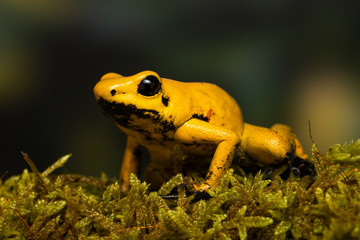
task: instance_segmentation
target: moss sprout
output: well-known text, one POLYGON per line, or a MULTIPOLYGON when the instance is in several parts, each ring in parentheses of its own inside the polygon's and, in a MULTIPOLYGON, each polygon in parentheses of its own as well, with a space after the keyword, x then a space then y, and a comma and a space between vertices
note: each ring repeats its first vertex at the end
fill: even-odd
POLYGON ((325 155, 321 154, 314 143, 312 150, 312 161, 316 166, 317 177, 306 176, 302 178, 297 177, 292 174, 285 180, 280 176, 286 167, 277 168, 266 180, 263 172, 248 173, 236 166, 228 171, 222 179, 220 184, 215 190, 209 191, 210 199, 194 201, 194 196, 187 193, 186 188, 191 188, 195 180, 190 176, 177 175, 162 185, 158 191, 149 191, 149 184, 140 181, 133 173, 130 177, 131 189, 127 193, 121 190, 116 180, 107 178, 104 173, 100 179, 73 174, 53 174, 54 170, 64 165, 71 155, 65 155, 43 172, 38 171, 28 155, 23 154, 30 167, 31 173, 26 168, 21 175, 11 177, 4 181, 0 180, 0 239, 242 239, 360 239, 360 140, 346 144, 331 146, 325 155), (166 199, 161 196, 172 194, 175 188, 178 199, 166 199))

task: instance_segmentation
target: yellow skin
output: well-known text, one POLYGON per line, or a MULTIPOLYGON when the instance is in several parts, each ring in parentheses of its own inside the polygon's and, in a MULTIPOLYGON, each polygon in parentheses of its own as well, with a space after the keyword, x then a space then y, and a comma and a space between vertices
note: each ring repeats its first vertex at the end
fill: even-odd
POLYGON ((159 186, 174 175, 174 165, 181 165, 183 171, 197 171, 197 167, 206 167, 207 173, 204 182, 196 189, 200 191, 215 189, 219 183, 221 178, 230 166, 237 146, 241 146, 251 158, 265 165, 272 165, 280 163, 294 156, 304 159, 308 157, 290 127, 278 123, 269 129, 244 123, 241 110, 235 100, 221 88, 213 84, 207 83, 186 83, 163 78, 153 71, 144 71, 132 76, 126 77, 113 73, 105 74, 94 88, 95 97, 105 114, 113 120, 119 129, 128 135, 120 176, 121 189, 129 190, 129 176, 131 172, 138 173, 140 164, 142 146, 147 149, 151 157, 151 162, 146 170, 145 177, 155 188, 159 186), (177 148, 174 146, 179 146, 181 151, 186 157, 183 163, 174 163, 173 151, 177 148))

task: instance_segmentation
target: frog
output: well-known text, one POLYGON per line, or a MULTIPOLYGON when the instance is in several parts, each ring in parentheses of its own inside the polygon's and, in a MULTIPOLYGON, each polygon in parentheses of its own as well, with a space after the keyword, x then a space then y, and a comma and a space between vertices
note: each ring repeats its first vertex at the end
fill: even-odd
POLYGON ((104 114, 111 119, 120 130, 127 135, 127 139, 120 172, 119 182, 121 190, 129 190, 130 186, 129 178, 131 173, 139 174, 141 169, 142 153, 145 148, 148 152, 151 160, 145 171, 145 180, 150 183, 152 187, 158 188, 177 173, 176 171, 189 172, 203 171, 204 177, 201 183, 194 185, 196 192, 201 192, 216 189, 224 175, 230 167, 236 151, 240 148, 253 160, 265 166, 274 166, 293 159, 300 159, 302 163, 307 161, 308 156, 292 129, 284 124, 276 124, 269 128, 254 125, 244 122, 242 111, 235 99, 224 90, 215 84, 203 82, 183 82, 161 77, 156 72, 147 70, 131 76, 125 76, 115 73, 106 73, 95 86, 93 91, 97 102, 104 114), (180 151, 183 155, 181 161, 174 157, 174 151, 180 151))

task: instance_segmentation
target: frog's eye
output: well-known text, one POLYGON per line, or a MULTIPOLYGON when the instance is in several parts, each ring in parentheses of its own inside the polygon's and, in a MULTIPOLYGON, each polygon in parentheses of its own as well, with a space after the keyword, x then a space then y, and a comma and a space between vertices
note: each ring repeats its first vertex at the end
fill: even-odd
POLYGON ((148 76, 142 80, 138 86, 138 88, 137 92, 145 96, 152 96, 156 94, 160 91, 160 87, 161 85, 159 80, 156 76, 152 75, 150 75, 148 76))

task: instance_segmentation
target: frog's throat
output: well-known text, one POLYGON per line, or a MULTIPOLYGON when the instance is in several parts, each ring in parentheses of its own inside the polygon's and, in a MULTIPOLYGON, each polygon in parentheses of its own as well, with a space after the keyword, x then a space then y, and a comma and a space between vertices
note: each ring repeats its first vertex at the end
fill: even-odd
POLYGON ((145 134, 147 131, 149 136, 150 134, 148 130, 143 128, 133 120, 135 117, 139 119, 144 119, 150 121, 154 126, 158 126, 157 131, 158 133, 165 134, 170 131, 175 131, 174 121, 170 119, 170 120, 163 119, 163 117, 157 110, 141 109, 137 108, 135 105, 131 104, 118 103, 114 102, 110 102, 100 97, 97 101, 104 114, 108 117, 113 120, 119 125, 127 129, 144 132, 145 134))

